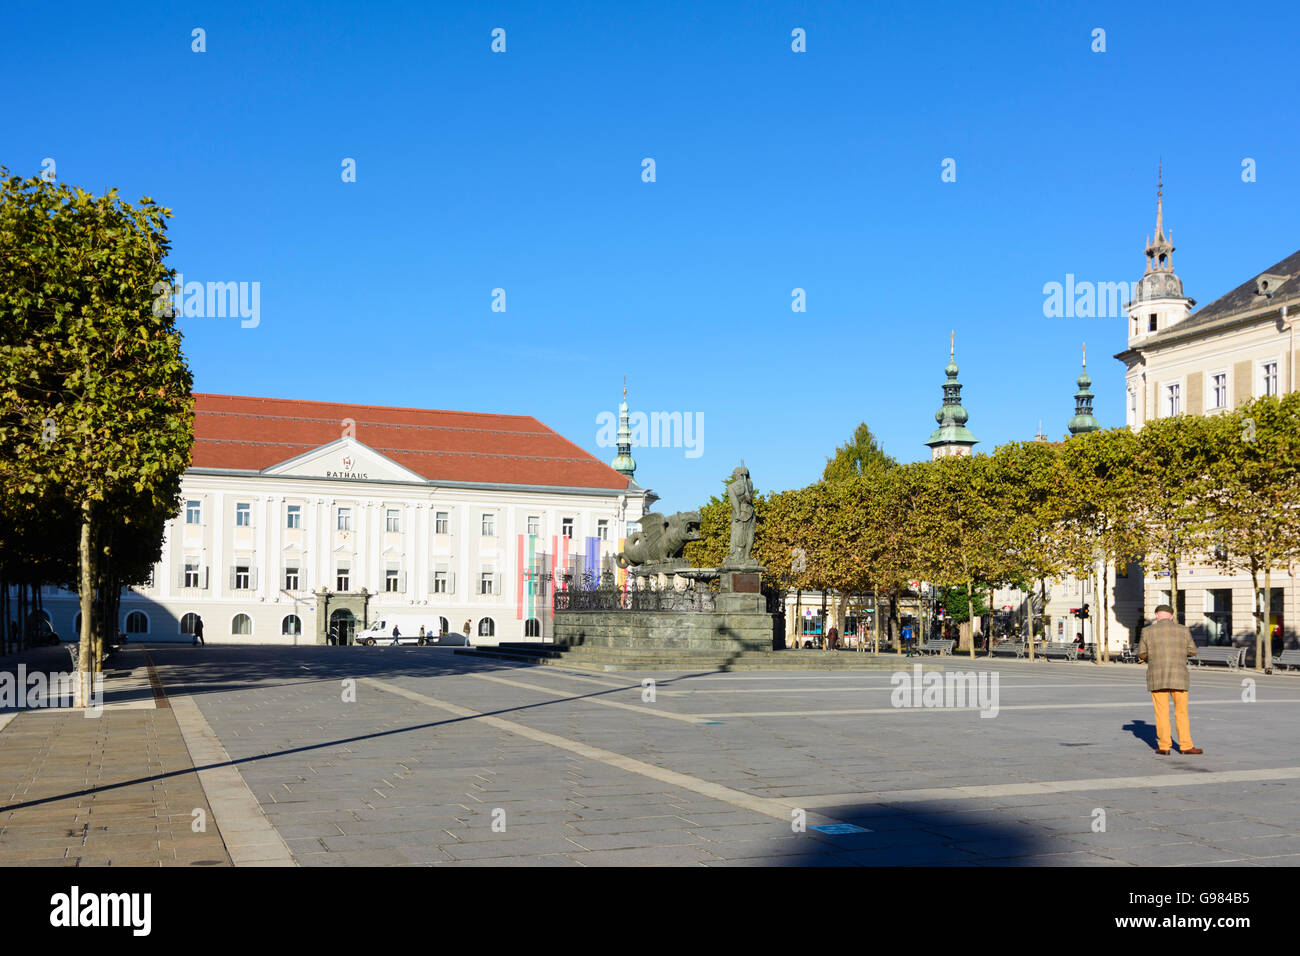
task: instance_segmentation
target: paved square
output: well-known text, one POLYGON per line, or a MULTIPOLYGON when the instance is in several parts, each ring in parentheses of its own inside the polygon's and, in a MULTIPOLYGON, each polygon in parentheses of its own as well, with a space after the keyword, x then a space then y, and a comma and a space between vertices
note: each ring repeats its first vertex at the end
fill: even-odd
MULTIPOLYGON (((263 816, 299 865, 1198 865, 1276 866, 1300 863, 1300 771, 1293 731, 1300 706, 1300 676, 1194 668, 1190 710, 1201 757, 1155 756, 1153 715, 1142 666, 943 659, 946 670, 997 673, 1000 711, 990 720, 974 709, 891 707, 891 672, 754 672, 663 675, 577 673, 560 668, 505 665, 433 648, 208 648, 153 648, 158 676, 179 715, 192 699, 197 722, 210 728, 257 804, 234 810, 250 828, 263 816), (866 832, 820 832, 813 827, 852 823, 866 832), (1243 701, 1243 678, 1255 680, 1255 700, 1243 701), (652 702, 641 685, 647 675, 656 680, 652 702)), ((223 802, 213 799, 214 813, 224 836, 223 802)))

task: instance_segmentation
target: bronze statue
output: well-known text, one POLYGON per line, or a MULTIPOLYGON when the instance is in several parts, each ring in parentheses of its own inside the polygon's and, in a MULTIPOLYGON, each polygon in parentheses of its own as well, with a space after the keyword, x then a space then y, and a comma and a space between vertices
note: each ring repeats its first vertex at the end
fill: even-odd
POLYGON ((753 500, 753 488, 749 473, 742 460, 741 465, 735 469, 727 489, 732 511, 730 549, 728 561, 734 564, 744 565, 752 563, 751 555, 755 528, 755 514, 753 500))
POLYGON ((700 530, 701 516, 697 511, 675 513, 667 517, 660 513, 648 513, 639 520, 641 530, 633 533, 627 538, 624 549, 617 557, 619 568, 626 568, 630 566, 661 562, 680 557, 687 542, 701 540, 700 530))

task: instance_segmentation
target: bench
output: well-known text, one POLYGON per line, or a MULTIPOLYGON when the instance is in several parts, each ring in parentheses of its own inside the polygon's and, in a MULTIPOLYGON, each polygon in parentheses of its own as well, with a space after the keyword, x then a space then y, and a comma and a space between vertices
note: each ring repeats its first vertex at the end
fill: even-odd
MULTIPOLYGON (((70 655, 71 663, 71 670, 76 671, 79 665, 79 642, 75 642, 65 645, 70 655)), ((103 659, 101 663, 106 662, 112 655, 116 648, 116 646, 105 644, 103 650, 103 659)))
POLYGON ((1056 657, 1074 661, 1078 660, 1078 646, 1073 642, 1048 642, 1041 645, 1040 652, 1043 657, 1048 659, 1056 657))
POLYGON ((1283 650, 1280 655, 1273 658, 1272 664, 1276 668, 1282 668, 1289 669, 1293 667, 1300 667, 1300 649, 1283 650))
POLYGON ((1244 665, 1244 659, 1247 647, 1217 646, 1199 646, 1197 650, 1197 656, 1189 659, 1199 666, 1209 663, 1224 663, 1230 668, 1234 669, 1244 665))
POLYGON ((951 639, 924 640, 918 647, 918 651, 923 654, 931 654, 946 655, 951 653, 956 642, 951 639))
POLYGON ((1023 641, 1005 641, 994 644, 989 652, 989 656, 996 654, 1009 653, 1018 658, 1027 656, 1027 644, 1023 641))

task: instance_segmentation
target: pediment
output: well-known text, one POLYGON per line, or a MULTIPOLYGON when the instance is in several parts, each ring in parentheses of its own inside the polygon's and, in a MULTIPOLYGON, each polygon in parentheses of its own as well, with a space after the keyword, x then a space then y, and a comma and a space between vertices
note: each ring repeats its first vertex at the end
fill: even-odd
POLYGON ((410 482, 427 483, 423 477, 352 438, 345 437, 264 469, 262 475, 278 477, 327 478, 340 480, 410 482))

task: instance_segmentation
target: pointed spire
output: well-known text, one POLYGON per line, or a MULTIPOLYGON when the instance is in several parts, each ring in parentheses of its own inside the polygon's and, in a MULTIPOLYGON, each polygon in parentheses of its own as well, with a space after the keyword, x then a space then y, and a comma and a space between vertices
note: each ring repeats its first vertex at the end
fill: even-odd
POLYGON ((1145 272, 1133 301, 1164 298, 1182 298, 1182 282, 1173 271, 1172 254, 1175 250, 1172 241, 1172 232, 1166 235, 1163 220, 1163 161, 1158 166, 1157 210, 1154 236, 1148 236, 1144 252, 1147 259, 1145 272))
POLYGON ((951 455, 969 454, 977 439, 966 427, 969 415, 961 403, 962 386, 958 379, 959 369, 955 361, 955 330, 950 335, 950 360, 945 370, 947 380, 943 386, 944 402, 934 417, 939 426, 926 443, 932 450, 932 457, 936 458, 951 455))
POLYGON ((611 467, 627 478, 632 479, 635 473, 636 463, 631 454, 631 433, 629 423, 629 412, 626 398, 627 394, 626 376, 624 376, 623 393, 623 399, 619 407, 619 428, 617 438, 617 456, 611 463, 611 467))
POLYGON ((1086 342, 1082 347, 1082 371, 1076 382, 1078 390, 1075 394, 1075 401, 1076 405, 1075 414, 1070 420, 1068 427, 1071 434, 1076 435, 1099 430, 1102 426, 1092 413, 1092 404, 1094 396, 1090 388, 1091 380, 1086 371, 1086 342))

